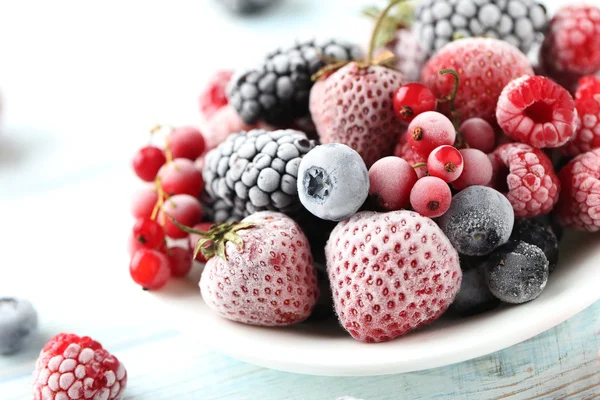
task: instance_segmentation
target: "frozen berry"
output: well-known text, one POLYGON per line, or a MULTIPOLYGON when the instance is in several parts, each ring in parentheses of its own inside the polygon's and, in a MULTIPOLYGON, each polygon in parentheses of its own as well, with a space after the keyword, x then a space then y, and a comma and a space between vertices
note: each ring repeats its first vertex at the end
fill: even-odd
POLYGON ((361 156, 353 149, 343 144, 334 143, 318 146, 311 150, 302 158, 298 171, 298 178, 297 182, 299 198, 306 209, 319 218, 337 221, 345 219, 356 213, 363 204, 369 194, 369 173, 361 156))
POLYGON ((142 180, 150 182, 155 179, 159 170, 166 162, 166 158, 162 150, 154 146, 146 146, 137 152, 133 160, 133 168, 138 177, 142 180))
POLYGON ((410 193, 412 188, 417 181, 417 175, 414 169, 408 162, 401 158, 390 156, 379 160, 373 164, 369 170, 369 176, 370 186, 369 193, 372 199, 377 206, 382 209, 388 211, 398 210, 409 207, 410 203, 410 193))
POLYGON ((496 113, 498 124, 510 138, 520 142, 529 144, 536 148, 555 148, 563 145, 570 140, 574 133, 574 127, 576 119, 575 103, 568 91, 553 81, 543 76, 524 76, 510 82, 503 90, 499 98, 496 113))
POLYGON ((407 135, 408 142, 416 153, 423 157, 427 157, 431 151, 440 146, 445 145, 453 145, 456 137, 456 133, 452 123, 445 115, 431 111, 420 114, 412 120, 408 128, 407 135))
MULTIPOLYGON (((193 230, 204 232, 208 232, 213 225, 213 222, 202 222, 204 223, 197 224, 193 226, 193 230)), ((188 238, 189 246, 190 249, 194 250, 197 246, 198 240, 202 238, 202 236, 195 234, 190 234, 188 238)), ((196 256, 195 260, 201 262, 205 262, 207 261, 202 252, 203 251, 199 251, 196 256)), ((207 241, 202 247, 207 247, 211 245, 213 241, 207 241)))
POLYGON ((575 94, 575 104, 581 123, 579 129, 575 129, 575 133, 573 137, 563 148, 564 153, 570 155, 577 155, 595 148, 600 147, 600 77, 594 76, 587 76, 580 79, 577 90, 575 94))
POLYGON ((413 82, 402 85, 398 88, 394 94, 393 101, 393 106, 397 117, 404 122, 409 123, 418 115, 424 112, 431 111, 435 111, 436 105, 436 98, 432 91, 426 86, 420 83, 413 82))
POLYGON ((38 318, 35 310, 29 301, 23 299, 8 297, 0 297, 0 355, 7 355, 15 353, 19 351, 30 342, 37 331, 38 325, 38 318))
POLYGON ((41 351, 36 363, 34 374, 33 395, 33 400, 74 400, 78 399, 101 400, 116 400, 121 399, 127 383, 127 374, 123 365, 118 359, 103 348, 101 344, 87 336, 80 337, 73 334, 61 333, 52 338, 41 351))
POLYGON ((478 185, 483 186, 487 185, 492 179, 493 169, 492 164, 488 156, 480 150, 468 148, 459 150, 463 159, 463 170, 459 178, 452 182, 452 186, 457 190, 462 190, 470 186, 474 186, 478 185))
POLYGON ((169 265, 171 272, 171 276, 176 277, 182 277, 188 274, 191 269, 192 265, 192 255, 191 251, 187 248, 182 247, 178 246, 169 247, 166 252, 169 261, 169 265))
POLYGON ((464 121, 460 126, 459 130, 465 142, 468 144, 469 148, 481 150, 482 152, 487 153, 493 150, 496 136, 494 129, 489 122, 481 118, 471 118, 464 121))
POLYGON ((429 176, 420 179, 415 183, 410 193, 410 201, 411 205, 415 211, 424 216, 431 218, 439 217, 447 211, 450 206, 452 199, 451 191, 447 183, 441 179, 436 177, 429 176))
POLYGON ((212 75, 200 95, 199 100, 199 105, 200 111, 206 120, 210 120, 215 113, 227 105, 228 101, 226 93, 226 88, 234 72, 230 70, 219 70, 212 75))
POLYGON ((171 276, 171 270, 169 264, 169 260, 166 255, 158 251, 145 248, 141 248, 132 257, 129 268, 131 276, 134 281, 145 289, 152 290, 161 288, 166 284, 171 276))
POLYGON ((147 185, 135 191, 132 197, 131 208, 131 213, 136 219, 141 218, 150 218, 153 210, 158 200, 158 195, 155 186, 148 183, 147 185))
POLYGON ((183 231, 172 222, 171 217, 182 225, 190 227, 202 221, 203 215, 202 206, 198 199, 188 195, 183 194, 173 196, 166 200, 162 206, 158 216, 159 223, 164 223, 164 229, 167 236, 174 239, 182 239, 187 237, 187 233, 183 231))
POLYGON ((168 141, 173 158, 185 158, 193 161, 204 153, 206 146, 204 138, 201 132, 197 128, 188 126, 174 128, 168 135, 168 141))
POLYGON ((541 249, 544 253, 549 263, 549 273, 553 272, 557 264, 559 256, 559 247, 557 238, 552 229, 540 222, 534 219, 516 219, 510 239, 511 242, 517 243, 520 241, 533 245, 541 249))
POLYGON ((183 158, 178 158, 164 165, 159 171, 158 176, 161 180, 163 190, 170 195, 187 194, 195 197, 199 196, 204 186, 204 182, 202 176, 202 172, 197 169, 193 161, 183 158))
POLYGON ((535 246, 521 241, 517 243, 510 243, 500 248, 491 254, 486 264, 486 281, 490 290, 495 297, 507 303, 520 304, 534 299, 540 295, 547 283, 549 273, 548 262, 542 250, 535 246))
MULTIPOLYGON (((463 316, 468 316, 482 313, 498 306, 500 302, 491 292, 488 287, 485 278, 485 267, 482 259, 476 265, 468 269, 463 268, 463 276, 460 289, 452 303, 451 308, 463 316)), ((462 265, 462 256, 461 258, 461 267, 462 265)))
POLYGON ((428 157, 427 163, 427 167, 430 175, 437 177, 447 182, 452 182, 459 178, 463 171, 464 166, 462 154, 454 146, 444 145, 438 147, 432 151, 428 157))
POLYGON ((514 215, 512 207, 505 196, 493 189, 481 186, 471 186, 455 195, 449 209, 438 222, 441 228, 456 249, 462 254, 475 256, 488 254, 501 245, 508 241, 514 225, 514 215))
MULTIPOLYGON (((215 113, 206 126, 205 135, 207 152, 213 149, 226 140, 226 139, 230 134, 250 131, 258 127, 258 125, 248 125, 243 121, 235 109, 231 105, 227 105, 215 113)), ((266 126, 261 126, 262 129, 271 130, 266 128, 266 126)))
POLYGON ((129 245, 129 252, 132 256, 139 248, 146 248, 159 250, 164 246, 165 238, 164 228, 156 221, 148 218, 141 218, 137 219, 133 227, 129 245))

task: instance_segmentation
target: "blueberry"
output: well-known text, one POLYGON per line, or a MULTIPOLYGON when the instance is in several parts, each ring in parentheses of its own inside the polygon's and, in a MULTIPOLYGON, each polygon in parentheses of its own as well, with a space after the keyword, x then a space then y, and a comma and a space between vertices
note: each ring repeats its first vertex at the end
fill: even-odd
POLYGON ((300 201, 308 211, 320 218, 335 221, 341 221, 355 214, 365 201, 369 191, 369 177, 367 168, 361 156, 351 148, 342 144, 328 144, 316 147, 304 156, 299 167, 297 184, 300 201))
POLYGON ((549 263, 549 272, 552 273, 556 266, 559 256, 559 252, 558 241, 552 229, 541 222, 533 219, 516 219, 514 227, 510 239, 511 242, 516 242, 523 241, 538 247, 543 251, 549 263))
POLYGON ((476 260, 471 258, 468 263, 469 268, 464 270, 462 256, 461 259, 461 267, 463 271, 461 286, 451 306, 454 310, 464 316, 468 316, 482 313, 498 306, 500 302, 491 292, 486 284, 485 275, 485 260, 476 260))
POLYGON ((438 221, 441 228, 459 253, 472 256, 479 256, 488 254, 498 247, 507 242, 513 229, 514 219, 514 213, 512 207, 507 198, 497 191, 491 188, 482 186, 471 186, 460 192, 453 197, 450 208, 438 221))
POLYGON ((507 303, 520 304, 534 299, 540 295, 546 285, 549 273, 548 261, 542 250, 536 246, 521 241, 517 243, 510 243, 500 248, 491 255, 485 266, 486 278, 487 285, 494 296, 507 303))
POLYGON ((26 300, 5 297, 0 299, 0 354, 6 355, 18 352, 34 335, 37 330, 38 321, 37 320, 37 314, 32 305, 26 300))

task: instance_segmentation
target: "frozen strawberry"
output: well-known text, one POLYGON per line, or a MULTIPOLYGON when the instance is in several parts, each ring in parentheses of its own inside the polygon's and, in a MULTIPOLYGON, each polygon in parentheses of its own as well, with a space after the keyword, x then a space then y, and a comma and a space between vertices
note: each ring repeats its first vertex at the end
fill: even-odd
MULTIPOLYGON (((438 98, 444 98, 451 93, 455 81, 451 75, 439 75, 441 70, 451 68, 457 72, 460 78, 458 91, 455 102, 461 121, 475 117, 483 118, 490 122, 494 122, 496 105, 502 89, 512 80, 524 75, 534 75, 534 72, 526 56, 511 44, 500 40, 489 38, 467 38, 454 41, 446 45, 428 61, 423 70, 421 77, 422 82, 431 88, 438 98)), ((441 107, 442 111, 449 113, 447 108, 441 107)))
POLYGON ((579 80, 578 88, 575 94, 575 105, 580 121, 580 127, 576 129, 573 137, 563 148, 563 152, 568 155, 577 155, 591 150, 600 146, 600 78, 596 76, 587 76, 579 80))
POLYGON ((560 222, 564 225, 577 230, 583 231, 596 232, 600 230, 600 149, 596 149, 589 152, 581 154, 573 159, 560 171, 559 175, 563 190, 557 208, 557 214, 560 222))
POLYGON ((213 117, 215 113, 228 104, 228 101, 226 93, 226 88, 233 74, 233 71, 227 70, 219 70, 212 75, 200 95, 199 100, 199 105, 200 111, 204 118, 208 121, 213 117))
POLYGON ((396 89, 404 83, 404 77, 400 72, 378 65, 363 66, 356 62, 351 62, 334 73, 323 82, 314 86, 310 98, 310 110, 322 143, 341 143, 351 147, 361 155, 368 167, 381 158, 392 154, 398 135, 402 129, 395 117, 393 107, 393 96, 396 89))
POLYGON ((574 100, 566 89, 546 77, 540 76, 524 76, 510 82, 503 90, 499 98, 496 112, 497 122, 507 135, 514 140, 525 143, 537 148, 555 148, 561 146, 571 139, 574 134, 574 127, 577 116, 574 100))
POLYGON ((48 342, 41 351, 36 363, 34 374, 33 395, 33 400, 62 400, 93 399, 116 400, 120 399, 125 388, 127 380, 127 374, 123 365, 118 359, 103 348, 101 344, 86 336, 80 337, 73 334, 62 333, 57 335, 48 342))
POLYGON ((208 259, 200 281, 202 295, 206 304, 224 318, 248 324, 267 326, 283 326, 301 322, 309 316, 317 300, 319 292, 315 270, 308 241, 298 225, 293 220, 281 213, 264 211, 256 213, 242 220, 241 224, 233 225, 224 230, 222 225, 213 227, 213 244, 203 250, 208 259))
POLYGON ((492 178, 492 186, 499 191, 504 193, 513 207, 516 217, 533 217, 546 214, 550 212, 558 200, 560 189, 560 182, 554 171, 552 163, 548 156, 540 150, 526 144, 516 143, 508 143, 497 148, 490 156, 494 170, 494 174, 492 178))
POLYGON ((332 233, 326 247, 327 269, 333 294, 335 309, 341 324, 355 339, 366 342, 381 342, 391 340, 421 326, 436 320, 452 302, 460 287, 462 274, 457 253, 439 227, 430 219, 409 211, 396 211, 387 213, 361 212, 338 224, 332 233))

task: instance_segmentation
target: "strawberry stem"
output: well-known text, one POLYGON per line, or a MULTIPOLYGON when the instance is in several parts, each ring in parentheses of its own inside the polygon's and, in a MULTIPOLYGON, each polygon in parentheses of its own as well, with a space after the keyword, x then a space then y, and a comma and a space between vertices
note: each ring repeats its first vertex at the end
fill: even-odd
POLYGON ((366 61, 367 65, 370 65, 373 59, 373 55, 376 45, 378 33, 380 30, 385 18, 391 9, 396 5, 400 3, 405 0, 391 0, 387 6, 387 7, 383 9, 377 20, 371 36, 368 55, 366 61))

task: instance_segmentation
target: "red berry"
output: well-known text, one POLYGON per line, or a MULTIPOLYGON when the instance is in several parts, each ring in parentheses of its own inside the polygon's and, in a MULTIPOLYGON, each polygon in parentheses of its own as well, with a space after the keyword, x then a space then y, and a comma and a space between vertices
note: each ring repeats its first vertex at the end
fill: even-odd
POLYGON ((137 219, 133 227, 130 245, 130 254, 134 254, 139 248, 161 249, 164 245, 165 237, 164 229, 162 227, 157 221, 146 218, 140 218, 142 219, 137 219))
MULTIPOLYGON (((205 222, 192 226, 194 230, 205 232, 209 231, 214 224, 210 222, 205 222)), ((190 234, 188 238, 189 242, 189 246, 193 251, 196 247, 197 243, 201 236, 196 234, 190 234)), ((201 262, 205 262, 207 261, 201 251, 196 256, 195 260, 201 262)), ((208 247, 213 241, 209 241, 204 244, 203 248, 204 247, 208 247)))
POLYGON ((426 86, 420 83, 413 82, 402 85, 398 88, 394 94, 393 101, 394 110, 397 117, 402 121, 409 123, 418 115, 424 112, 431 111, 435 111, 436 107, 436 98, 432 91, 426 86))
POLYGON ((499 98, 496 113, 498 124, 510 138, 537 148, 553 148, 561 146, 570 140, 573 135, 576 118, 575 103, 568 91, 553 81, 543 76, 524 76, 510 82, 503 90, 499 98))
POLYGON ((388 211, 399 210, 403 208, 407 208, 410 204, 410 192, 413 186, 417 181, 417 175, 414 169, 408 162, 401 158, 390 156, 379 160, 373 164, 369 170, 369 177, 370 185, 369 194, 379 207, 388 211))
POLYGON ((188 248, 178 247, 180 246, 176 246, 167 248, 166 254, 169 260, 169 266, 171 270, 171 275, 174 277, 182 277, 188 274, 192 266, 192 254, 188 248))
POLYGON ((220 70, 215 73, 210 78, 199 98, 199 105, 200 111, 206 120, 210 120, 214 114, 216 112, 228 104, 228 99, 226 93, 226 88, 233 74, 233 71, 227 70, 220 70))
POLYGON ((133 256, 130 263, 130 274, 133 280, 144 288, 150 290, 160 289, 167 283, 171 275, 171 270, 169 264, 169 260, 166 255, 156 250, 141 248, 133 256))
POLYGON ((468 187, 477 185, 486 186, 492 180, 493 169, 491 161, 486 154, 479 150, 470 148, 459 150, 462 156, 464 168, 462 173, 458 179, 451 183, 456 190, 462 190, 468 187))
POLYGON ((197 169, 193 161, 183 158, 178 158, 164 165, 157 174, 161 181, 163 190, 170 195, 186 194, 197 197, 201 194, 204 184, 201 171, 197 169))
POLYGON ((575 134, 571 140, 563 147, 564 153, 571 155, 577 155, 591 150, 600 146, 600 77, 594 76, 587 76, 579 80, 578 88, 575 95, 575 105, 581 121, 579 129, 575 129, 575 134))
POLYGON ((447 183, 441 179, 433 176, 428 176, 418 180, 413 187, 410 194, 410 202, 414 210, 423 216, 433 218, 443 215, 449 208, 451 203, 452 197, 451 191, 447 183))
POLYGON ((464 165, 462 155, 455 147, 446 145, 435 148, 429 155, 427 163, 427 167, 430 175, 437 177, 447 182, 452 182, 459 178, 463 171, 464 165))
POLYGON ((456 137, 456 133, 452 122, 442 114, 435 112, 424 112, 413 119, 408 128, 407 135, 407 140, 417 154, 425 158, 436 148, 443 145, 453 145, 456 137))
POLYGON ((154 146, 146 146, 139 150, 136 154, 133 160, 133 168, 138 177, 143 180, 149 182, 154 181, 160 168, 165 164, 166 160, 164 153, 162 150, 154 146))
POLYGON ((148 185, 144 187, 137 190, 132 197, 131 212, 133 216, 137 219, 142 218, 150 218, 153 210, 158 200, 158 195, 154 185, 148 185))
POLYGON ((481 150, 481 151, 486 153, 492 151, 494 148, 495 139, 496 135, 493 128, 486 120, 479 118, 471 118, 464 121, 460 126, 459 130, 463 138, 470 148, 481 150))
POLYGON ((127 383, 127 374, 124 366, 117 358, 104 349, 101 344, 87 336, 80 337, 74 334, 61 333, 52 338, 42 349, 36 363, 34 374, 33 395, 34 400, 53 399, 51 400, 100 399, 112 400, 120 399, 127 383))
POLYGON ((205 140, 201 132, 196 128, 189 126, 185 126, 183 127, 178 127, 172 130, 168 137, 169 148, 170 148, 173 158, 185 158, 193 161, 204 153, 206 147, 205 140))
POLYGON ((174 239, 181 239, 186 238, 188 234, 174 224, 169 217, 171 217, 184 226, 191 227, 201 222, 203 217, 202 206, 198 199, 186 194, 182 194, 173 196, 166 200, 161 208, 158 217, 159 222, 164 221, 164 229, 167 236, 174 239))

